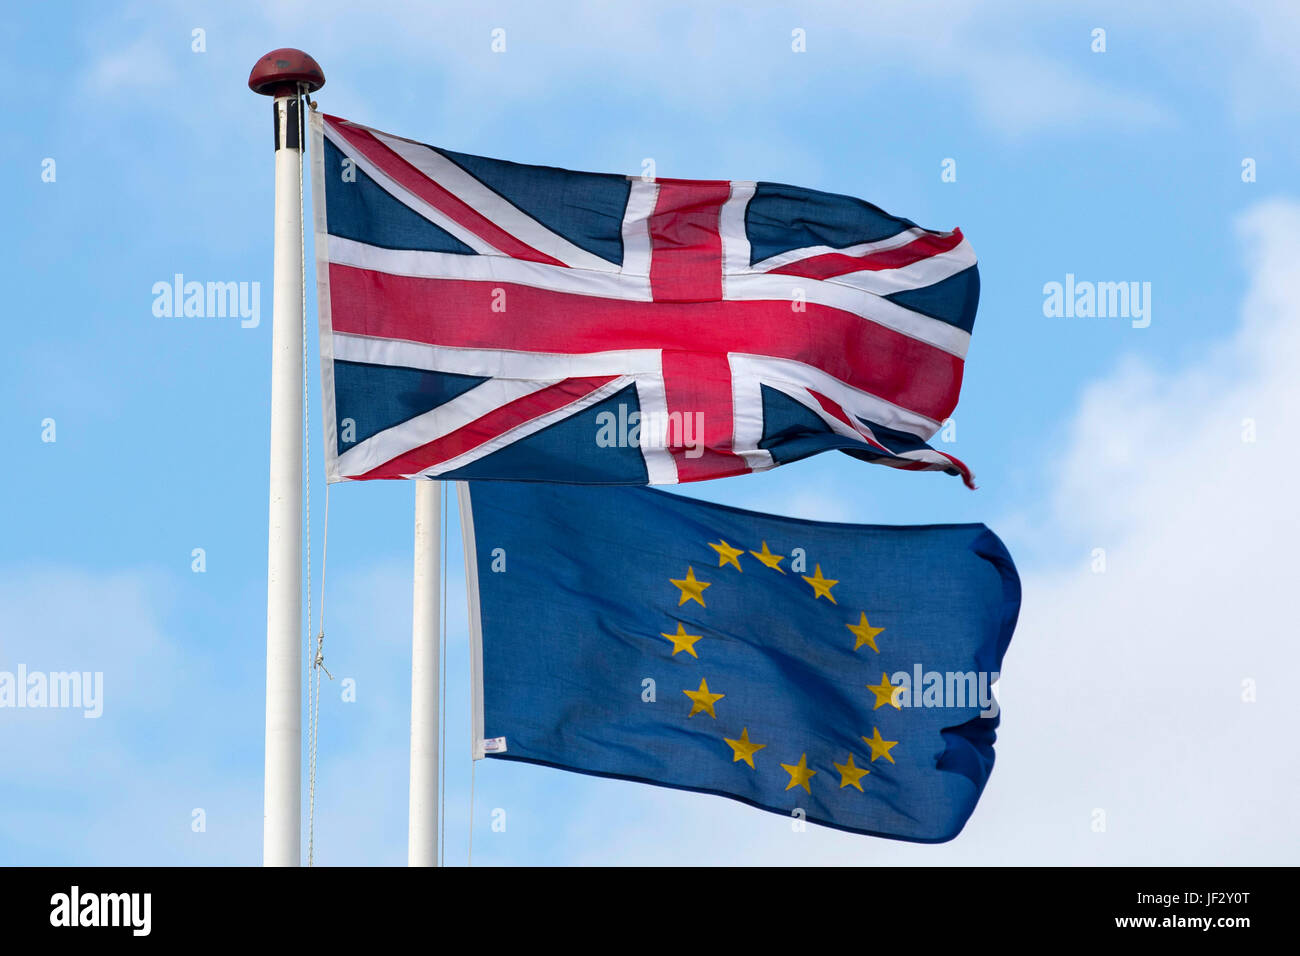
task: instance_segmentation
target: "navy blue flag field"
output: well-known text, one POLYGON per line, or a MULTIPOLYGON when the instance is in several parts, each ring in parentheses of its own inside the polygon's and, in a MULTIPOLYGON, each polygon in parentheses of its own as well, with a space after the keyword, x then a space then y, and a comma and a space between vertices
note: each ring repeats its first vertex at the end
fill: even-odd
POLYGON ((941 842, 956 837, 972 813, 992 768, 999 707, 992 691, 1019 612, 1020 584, 1013 562, 999 538, 982 524, 897 527, 814 522, 743 511, 646 489, 473 481, 461 488, 476 674, 475 753, 730 797, 764 809, 855 832, 919 842, 941 842))
POLYGON ((398 137, 342 118, 311 113, 316 242, 328 478, 332 481, 431 477, 628 485, 691 482, 763 470, 831 449, 898 469, 942 471, 973 480, 959 459, 927 444, 956 406, 978 301, 979 279, 975 254, 960 230, 930 231, 859 198, 769 182, 668 179, 581 172, 475 156, 398 137))

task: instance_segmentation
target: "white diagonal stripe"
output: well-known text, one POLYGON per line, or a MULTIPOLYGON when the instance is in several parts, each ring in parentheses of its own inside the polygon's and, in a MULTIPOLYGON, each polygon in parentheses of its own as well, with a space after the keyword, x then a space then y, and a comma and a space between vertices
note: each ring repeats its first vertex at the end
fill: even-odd
POLYGON ((847 311, 961 358, 965 356, 971 334, 960 328, 906 308, 880 296, 843 284, 799 277, 768 273, 730 276, 727 281, 726 298, 732 300, 793 301, 797 293, 801 293, 807 302, 847 311))
MULTIPOLYGON (((448 233, 481 255, 502 256, 501 252, 489 243, 395 181, 338 133, 327 122, 322 124, 325 136, 364 172, 395 199, 448 233)), ((324 207, 325 200, 323 195, 318 199, 313 199, 314 203, 324 207)), ((324 175, 332 175, 332 171, 326 171, 324 175)))
POLYGON ((556 259, 570 267, 605 272, 615 272, 619 267, 577 246, 531 217, 440 153, 430 147, 374 130, 370 133, 417 169, 500 228, 534 249, 556 259))
POLYGON ((922 288, 944 280, 977 264, 974 252, 967 241, 963 240, 960 244, 949 251, 933 255, 914 263, 893 269, 865 270, 841 274, 822 280, 829 283, 847 285, 881 296, 922 288))
POLYGON ((877 448, 864 441, 863 434, 870 435, 873 440, 878 440, 868 426, 862 426, 861 433, 826 411, 807 391, 796 386, 772 382, 772 386, 803 406, 822 420, 837 434, 863 442, 865 451, 876 451, 883 455, 892 455, 904 462, 882 459, 879 463, 901 468, 906 466, 907 462, 918 462, 926 465, 926 470, 959 470, 953 462, 939 452, 929 448, 896 452, 885 447, 877 448))
MULTIPOLYGON (((597 388, 564 406, 525 422, 505 431, 486 442, 460 455, 418 473, 425 476, 434 476, 450 472, 469 464, 596 404, 627 386, 631 380, 627 377, 620 377, 597 388)), ((593 432, 592 443, 596 442, 596 436, 593 432)))
POLYGON ((361 475, 399 456, 448 434, 515 400, 558 383, 560 378, 548 380, 491 379, 431 410, 371 436, 338 456, 339 472, 349 475, 361 475))
MULTIPOLYGON (((733 378, 743 376, 790 393, 791 389, 805 394, 810 388, 825 395, 850 413, 927 440, 941 426, 939 422, 847 384, 822 370, 798 361, 751 354, 729 353, 733 378)), ((752 402, 760 393, 756 385, 745 397, 752 402)), ((757 444, 757 436, 752 443, 757 444)))
POLYGON ((756 263, 752 267, 754 271, 770 271, 805 259, 828 254, 837 254, 854 257, 867 255, 890 250, 904 246, 926 235, 937 235, 916 226, 883 239, 839 248, 826 245, 819 245, 794 249, 783 252, 756 263))

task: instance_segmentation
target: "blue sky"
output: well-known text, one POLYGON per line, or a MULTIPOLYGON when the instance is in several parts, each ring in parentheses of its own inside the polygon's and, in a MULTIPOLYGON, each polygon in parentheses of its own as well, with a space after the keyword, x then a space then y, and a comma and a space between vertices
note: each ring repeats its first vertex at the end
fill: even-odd
MULTIPOLYGON (((104 713, 0 710, 0 863, 254 863, 260 860, 272 181, 269 105, 244 86, 254 60, 278 45, 308 49, 327 72, 322 109, 409 137, 473 153, 580 169, 635 173, 652 157, 661 176, 774 180, 861 196, 932 229, 963 228, 981 261, 982 297, 951 449, 976 470, 978 492, 945 475, 901 473, 828 454, 765 474, 687 487, 682 492, 755 509, 822 519, 886 523, 985 521, 1005 539, 1025 577, 1025 612, 1004 669, 998 766, 970 825, 952 845, 916 847, 825 831, 792 834, 788 821, 728 801, 486 760, 473 777, 475 863, 765 862, 890 863, 1233 863, 1294 861, 1300 836, 1288 795, 1298 782, 1293 675, 1300 674, 1293 610, 1296 456, 1290 420, 1300 378, 1299 187, 1300 18, 1281 1, 1228 12, 1213 3, 1183 3, 1176 19, 1120 3, 770 4, 358 4, 294 3, 30 5, 14 11, 0 40, 4 231, 10 338, 0 360, 0 424, 8 438, 0 558, 0 669, 103 671, 104 713), (1086 280, 1151 282, 1151 324, 1043 315, 1044 285, 1070 274, 1086 280), (152 285, 177 273, 201 281, 260 282, 262 322, 154 316, 152 285), (205 549, 207 571, 191 572, 192 549, 205 549), (940 181, 946 158, 956 160, 957 182, 940 181), (794 29, 806 31, 807 52, 791 51, 794 29), (505 832, 490 829, 493 809, 506 811, 505 832), (490 49, 495 28, 505 29, 506 52, 490 49)), ((323 700, 316 856, 321 864, 405 862, 412 487, 395 481, 332 490, 326 658, 335 676, 357 681, 357 702, 343 703, 336 680, 323 700)), ((446 860, 464 864, 469 841, 468 679, 458 535, 451 523, 449 589, 446 860)), ((312 361, 314 515, 323 511, 316 362, 312 361)))

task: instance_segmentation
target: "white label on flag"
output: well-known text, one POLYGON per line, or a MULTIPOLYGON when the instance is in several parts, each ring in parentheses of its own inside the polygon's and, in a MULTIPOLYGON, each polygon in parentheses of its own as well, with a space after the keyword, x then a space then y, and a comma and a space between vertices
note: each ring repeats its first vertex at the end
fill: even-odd
POLYGON ((506 737, 495 737, 497 738, 484 739, 483 744, 485 753, 503 753, 507 751, 506 737))

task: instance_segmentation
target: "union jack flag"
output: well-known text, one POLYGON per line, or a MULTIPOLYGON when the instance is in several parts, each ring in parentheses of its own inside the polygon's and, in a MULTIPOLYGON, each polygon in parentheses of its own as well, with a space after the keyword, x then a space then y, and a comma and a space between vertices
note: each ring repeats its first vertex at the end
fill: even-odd
POLYGON ((926 444, 956 405, 980 287, 974 254, 960 231, 930 232, 859 199, 768 182, 683 180, 585 173, 484 158, 420 144, 332 116, 312 114, 313 178, 328 478, 334 480, 425 477, 514 479, 604 484, 671 484, 759 471, 830 449, 902 469, 947 471, 973 484, 966 465, 926 444))

